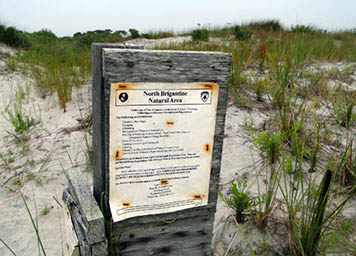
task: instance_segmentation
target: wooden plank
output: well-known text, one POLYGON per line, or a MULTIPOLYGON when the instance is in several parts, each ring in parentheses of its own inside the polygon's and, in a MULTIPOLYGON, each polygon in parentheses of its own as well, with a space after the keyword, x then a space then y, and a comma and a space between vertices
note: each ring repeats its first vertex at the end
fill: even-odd
POLYGON ((102 69, 102 48, 124 48, 139 49, 144 47, 142 46, 138 46, 128 45, 113 43, 93 43, 92 46, 92 103, 93 125, 93 137, 92 141, 93 147, 93 163, 94 197, 100 205, 101 197, 101 192, 102 192, 99 188, 103 187, 105 183, 105 172, 101 171, 104 169, 104 140, 101 132, 104 128, 104 124, 102 118, 104 111, 104 89, 102 69))
POLYGON ((228 96, 231 62, 231 54, 216 52, 153 51, 103 48, 102 54, 103 60, 102 64, 103 86, 102 110, 104 110, 104 114, 101 118, 100 136, 102 153, 101 158, 102 170, 100 182, 94 183, 96 194, 103 195, 106 219, 111 219, 108 202, 109 180, 108 172, 109 156, 108 152, 109 138, 109 110, 110 84, 117 82, 164 82, 173 83, 206 82, 214 82, 219 84, 219 96, 214 139, 213 155, 209 188, 209 205, 171 213, 138 217, 112 224, 111 245, 114 251, 119 251, 120 255, 211 255, 211 240, 213 224, 217 201, 225 118, 226 106, 228 96))
POLYGON ((211 232, 213 223, 214 215, 209 215, 211 216, 195 217, 189 220, 181 218, 171 222, 154 222, 143 225, 133 225, 129 223, 126 227, 126 229, 122 234, 119 241, 114 241, 117 243, 113 246, 117 248, 122 255, 131 254, 131 252, 141 252, 141 254, 145 252, 149 256, 149 252, 164 248, 164 251, 185 251, 189 252, 188 248, 193 248, 198 247, 200 253, 196 254, 187 254, 190 255, 209 255, 210 251, 210 242, 212 238, 212 234, 211 232), (202 227, 195 224, 204 222, 208 223, 202 227), (207 245, 203 248, 200 248, 202 244, 207 245), (143 232, 142 227, 144 227, 145 232, 143 232))
POLYGON ((65 190, 63 194, 63 200, 69 209, 78 238, 81 254, 82 255, 92 255, 92 251, 95 250, 97 255, 107 255, 107 240, 105 235, 104 218, 100 210, 96 201, 93 196, 89 186, 78 169, 72 169, 67 172, 68 185, 68 189, 65 190))
POLYGON ((74 225, 72 220, 70 211, 66 205, 65 203, 63 207, 64 208, 65 216, 65 221, 64 219, 66 229, 66 233, 65 246, 66 256, 78 256, 80 255, 79 246, 78 236, 77 236, 74 225))

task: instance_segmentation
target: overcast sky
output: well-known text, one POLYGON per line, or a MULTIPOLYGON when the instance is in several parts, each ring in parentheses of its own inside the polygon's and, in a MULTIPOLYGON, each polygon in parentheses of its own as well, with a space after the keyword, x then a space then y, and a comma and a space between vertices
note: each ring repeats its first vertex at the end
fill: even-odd
POLYGON ((58 36, 70 36, 77 32, 84 32, 97 29, 127 30, 131 28, 135 28, 142 32, 164 30, 182 31, 196 28, 198 22, 204 26, 222 26, 228 23, 238 23, 264 19, 278 19, 289 28, 291 24, 315 25, 323 29, 334 30, 356 28, 356 0, 234 0, 132 0, 123 1, 119 0, 0 0, 0 22, 9 26, 15 26, 19 29, 31 32, 43 29, 49 29, 58 36))

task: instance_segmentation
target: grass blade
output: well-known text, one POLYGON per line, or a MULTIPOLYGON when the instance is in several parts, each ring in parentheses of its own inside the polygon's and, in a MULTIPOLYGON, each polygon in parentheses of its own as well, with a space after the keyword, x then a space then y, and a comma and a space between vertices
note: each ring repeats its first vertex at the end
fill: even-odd
POLYGON ((31 213, 29 209, 26 201, 21 191, 20 194, 22 198, 26 208, 27 212, 28 213, 33 227, 38 241, 40 245, 43 255, 46 256, 46 254, 40 237, 38 229, 35 223, 31 213))
POLYGON ((16 256, 16 254, 7 244, 7 243, 0 238, 0 240, 9 251, 15 256, 16 256))

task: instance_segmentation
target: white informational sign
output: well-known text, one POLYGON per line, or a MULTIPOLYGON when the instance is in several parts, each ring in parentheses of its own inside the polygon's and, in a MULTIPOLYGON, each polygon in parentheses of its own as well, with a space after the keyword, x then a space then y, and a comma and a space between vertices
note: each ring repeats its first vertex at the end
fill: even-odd
POLYGON ((219 86, 215 83, 111 83, 109 137, 109 149, 110 155, 109 168, 110 190, 109 198, 111 211, 114 222, 137 216, 166 213, 199 206, 208 205, 208 196, 217 107, 219 86))

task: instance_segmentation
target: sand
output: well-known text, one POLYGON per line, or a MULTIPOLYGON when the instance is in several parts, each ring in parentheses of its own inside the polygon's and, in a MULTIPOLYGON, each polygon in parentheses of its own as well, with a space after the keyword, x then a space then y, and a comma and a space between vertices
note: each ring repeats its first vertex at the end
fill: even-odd
MULTIPOLYGON (((44 246, 48 255, 64 255, 63 244, 66 240, 64 226, 64 212, 60 204, 63 204, 61 200, 63 190, 67 185, 64 173, 70 168, 79 168, 87 178, 88 182, 92 184, 92 174, 86 170, 85 143, 84 138, 87 134, 89 141, 91 137, 88 133, 83 131, 67 133, 64 129, 72 127, 78 124, 78 120, 86 116, 91 110, 91 85, 83 85, 80 90, 73 92, 73 99, 67 106, 67 113, 60 109, 55 94, 43 100, 35 90, 30 76, 8 70, 5 65, 3 60, 0 60, 0 103, 1 112, 0 119, 0 152, 2 156, 0 163, 0 236, 18 255, 39 255, 34 230, 20 194, 16 190, 15 181, 23 184, 18 188, 23 194, 34 218, 37 210, 40 235, 44 246), (8 116, 4 109, 13 99, 15 93, 20 87, 29 91, 23 106, 23 112, 27 115, 34 117, 38 123, 30 128, 26 133, 28 149, 25 154, 20 140, 16 138, 14 128, 8 120, 8 116), (45 215, 40 214, 46 206, 50 211, 45 215)), ((4 246, 0 243, 0 255, 12 255, 4 246)), ((4 51, 3 45, 0 50, 4 51)))

